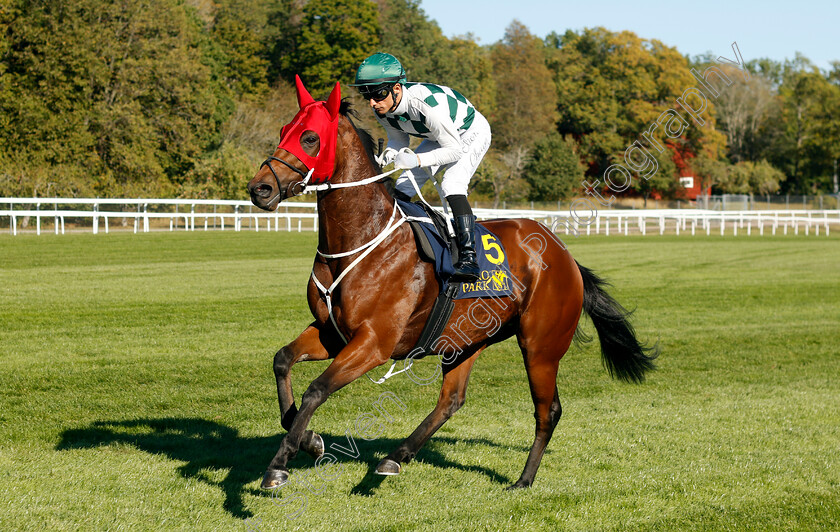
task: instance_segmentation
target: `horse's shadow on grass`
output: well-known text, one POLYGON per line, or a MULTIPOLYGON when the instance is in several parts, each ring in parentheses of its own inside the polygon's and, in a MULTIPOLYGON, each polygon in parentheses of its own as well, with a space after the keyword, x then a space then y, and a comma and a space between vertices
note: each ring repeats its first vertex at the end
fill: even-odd
MULTIPOLYGON (((236 518, 246 519, 254 515, 243 505, 243 495, 272 496, 270 491, 245 487, 261 478, 265 468, 278 449, 284 433, 268 437, 241 437, 236 429, 216 422, 198 418, 146 418, 134 420, 97 421, 87 428, 66 430, 56 450, 91 449, 113 444, 127 444, 150 454, 162 455, 172 460, 186 462, 176 470, 186 479, 196 479, 221 489, 225 495, 224 509, 236 518), (228 471, 222 480, 214 480, 214 470, 228 471)), ((350 492, 357 495, 372 495, 386 478, 372 473, 382 456, 400 444, 402 440, 384 438, 368 441, 356 438, 359 456, 355 459, 344 456, 329 447, 334 442, 347 447, 347 436, 322 433, 328 448, 340 461, 359 460, 369 466, 369 471, 350 492)), ((510 483, 509 479, 489 468, 452 462, 433 448, 425 447, 417 458, 436 467, 457 469, 484 474, 496 483, 510 483)), ((487 439, 462 439, 440 436, 433 438, 432 442, 454 443, 470 445, 486 445, 509 448, 487 439)), ((301 452, 288 464, 291 470, 311 468, 315 463, 306 453, 301 452)))

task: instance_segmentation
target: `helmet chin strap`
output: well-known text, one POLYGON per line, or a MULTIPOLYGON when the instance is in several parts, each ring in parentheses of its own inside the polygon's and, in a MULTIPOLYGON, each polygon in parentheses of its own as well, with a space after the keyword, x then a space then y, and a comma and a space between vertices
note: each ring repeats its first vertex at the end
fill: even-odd
MULTIPOLYGON (((390 113, 394 112, 394 111, 397 107, 399 103, 394 92, 394 87, 398 84, 395 84, 390 87, 390 92, 393 102, 393 106, 387 111, 390 113)), ((402 90, 401 88, 400 95, 400 100, 402 95, 402 90)), ((401 87, 403 86, 400 83, 401 87)))

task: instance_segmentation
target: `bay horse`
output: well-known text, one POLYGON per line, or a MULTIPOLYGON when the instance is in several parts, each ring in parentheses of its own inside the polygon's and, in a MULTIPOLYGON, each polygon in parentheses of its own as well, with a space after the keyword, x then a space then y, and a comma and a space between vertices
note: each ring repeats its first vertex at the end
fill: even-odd
MULTIPOLYGON (((407 359, 416 344, 440 289, 432 264, 420 259, 410 225, 399 223, 398 210, 374 158, 370 135, 354 126, 348 104, 341 102, 338 82, 326 102, 314 100, 297 77, 296 84, 300 113, 282 130, 279 148, 264 163, 247 186, 253 203, 263 210, 274 211, 281 201, 308 190, 317 189, 318 247, 306 295, 314 321, 294 340, 276 353, 273 364, 283 427, 288 431, 262 479, 262 488, 277 488, 288 481, 287 463, 302 449, 317 458, 324 454, 323 438, 307 428, 315 410, 334 392, 390 360, 407 359), (300 409, 295 405, 289 369, 299 361, 332 359, 325 371, 311 382, 302 397, 300 409)), ((520 478, 507 489, 531 486, 544 452, 562 413, 556 383, 558 365, 575 337, 582 311, 589 314, 599 337, 603 362, 612 377, 639 383, 652 368, 659 349, 640 344, 628 319, 629 315, 604 289, 605 283, 591 271, 579 265, 553 233, 541 223, 523 218, 480 222, 503 243, 514 283, 511 296, 486 300, 458 299, 441 338, 446 337, 458 360, 443 366, 441 391, 436 406, 411 435, 378 464, 376 474, 397 475, 427 441, 464 403, 469 375, 479 354, 488 346, 516 335, 523 357, 535 410, 536 434, 520 478), (475 301, 484 302, 477 311, 475 301)))

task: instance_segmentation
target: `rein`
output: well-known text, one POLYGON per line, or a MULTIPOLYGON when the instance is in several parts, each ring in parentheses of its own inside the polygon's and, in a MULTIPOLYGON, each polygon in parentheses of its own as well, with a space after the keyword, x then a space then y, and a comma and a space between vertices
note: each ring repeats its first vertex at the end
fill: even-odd
POLYGON ((308 185, 315 168, 309 170, 306 174, 300 169, 296 167, 284 160, 270 155, 261 165, 260 168, 267 166, 274 176, 278 189, 278 193, 267 202, 270 203, 285 191, 287 199, 298 195, 321 191, 367 185, 380 180, 400 170, 396 168, 362 180, 348 183, 339 183, 333 184, 328 182, 317 185, 308 185), (280 182, 279 177, 270 163, 273 161, 278 161, 303 177, 302 181, 291 182, 284 190, 280 182))

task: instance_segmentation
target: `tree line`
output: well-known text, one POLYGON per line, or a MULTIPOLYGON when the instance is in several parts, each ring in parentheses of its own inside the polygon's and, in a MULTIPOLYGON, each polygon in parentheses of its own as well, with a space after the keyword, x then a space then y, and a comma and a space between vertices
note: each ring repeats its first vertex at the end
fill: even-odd
POLYGON ((819 70, 803 55, 781 62, 763 59, 746 63, 744 74, 706 56, 688 57, 657 40, 598 27, 537 37, 515 20, 498 43, 479 45, 471 35, 447 38, 414 0, 0 0, 0 196, 52 196, 246 198, 245 184, 279 140, 280 129, 298 111, 291 82, 298 73, 314 95, 325 94, 337 80, 358 109, 361 124, 377 136, 384 136, 350 83, 361 59, 377 51, 391 52, 404 63, 410 80, 445 84, 465 94, 490 121, 494 142, 472 183, 473 193, 499 201, 525 199, 556 202, 581 194, 584 187, 607 188, 611 169, 624 164, 627 187, 608 185, 619 193, 680 195, 679 175, 690 175, 717 193, 832 193, 840 151, 840 62, 833 62, 831 71, 819 70), (676 102, 699 83, 696 75, 712 67, 719 68, 730 83, 703 104, 701 126, 676 102), (649 160, 627 160, 629 147, 645 139, 636 152, 649 160))

